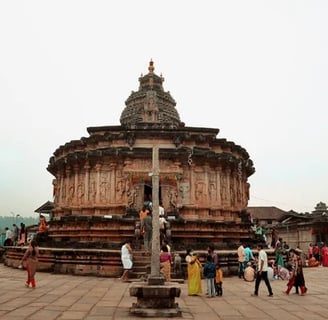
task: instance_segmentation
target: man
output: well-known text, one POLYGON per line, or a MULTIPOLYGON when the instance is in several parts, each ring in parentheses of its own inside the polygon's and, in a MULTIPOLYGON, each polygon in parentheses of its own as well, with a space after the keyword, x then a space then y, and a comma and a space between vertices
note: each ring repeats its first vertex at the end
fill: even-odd
POLYGON ((143 220, 142 223, 141 228, 144 232, 144 249, 147 255, 151 254, 150 253, 152 237, 152 217, 150 212, 148 210, 147 215, 143 220))
POLYGON ((261 280, 264 280, 268 290, 269 294, 268 296, 271 297, 273 296, 272 288, 271 287, 270 282, 268 279, 268 261, 266 252, 263 249, 263 245, 258 243, 257 247, 258 253, 258 267, 255 285, 255 289, 254 294, 251 295, 254 296, 258 296, 259 287, 261 280))
POLYGON ((216 266, 218 263, 218 255, 213 251, 215 250, 213 245, 209 245, 207 249, 208 251, 208 256, 209 254, 212 258, 212 260, 216 266))
POLYGON ((238 258, 238 276, 239 278, 243 278, 244 269, 245 257, 246 256, 245 254, 244 245, 241 243, 237 250, 238 258))
POLYGON ((7 227, 5 229, 6 233, 4 242, 4 246, 10 246, 12 245, 12 241, 13 235, 11 230, 7 227))
POLYGON ((13 224, 13 245, 16 245, 18 243, 19 235, 19 229, 17 225, 15 224, 13 224))
POLYGON ((244 249, 245 256, 244 269, 247 267, 249 261, 254 260, 254 257, 252 251, 249 246, 249 244, 246 244, 245 248, 244 249))

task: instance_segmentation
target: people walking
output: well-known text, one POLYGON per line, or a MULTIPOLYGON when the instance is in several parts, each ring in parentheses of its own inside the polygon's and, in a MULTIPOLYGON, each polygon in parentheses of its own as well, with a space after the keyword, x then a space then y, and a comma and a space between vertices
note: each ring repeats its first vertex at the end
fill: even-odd
POLYGON ((239 278, 243 278, 244 269, 245 257, 245 252, 243 243, 241 243, 237 250, 238 258, 238 276, 239 278))
POLYGON ((27 275, 27 279, 25 285, 27 287, 31 286, 32 288, 36 288, 36 286, 35 275, 37 270, 38 264, 39 251, 36 240, 29 240, 28 243, 28 248, 27 248, 23 257, 19 265, 23 265, 25 261, 26 265, 27 275))
POLYGON ((133 254, 131 245, 132 241, 129 239, 122 245, 121 250, 121 259, 123 266, 124 271, 120 279, 120 280, 127 281, 129 277, 129 272, 132 268, 133 264, 132 255, 133 254))
POLYGON ((152 217, 150 211, 148 211, 147 214, 147 216, 143 219, 141 227, 144 232, 144 249, 147 255, 149 255, 151 250, 152 234, 152 217))
POLYGON ((282 293, 284 293, 288 295, 290 292, 293 286, 295 286, 296 292, 298 295, 299 291, 299 287, 301 291, 301 295, 305 295, 307 291, 307 289, 305 285, 302 262, 297 251, 294 249, 290 249, 290 261, 292 269, 292 274, 287 284, 287 290, 282 293))
POLYGON ((169 253, 168 248, 166 245, 162 245, 160 255, 160 262, 161 272, 165 277, 166 281, 170 282, 171 280, 171 272, 172 256, 170 252, 169 253))
POLYGON ((267 296, 271 297, 273 296, 273 292, 271 287, 270 282, 268 279, 268 260, 266 252, 263 249, 263 245, 258 243, 257 247, 258 253, 258 266, 255 284, 255 288, 254 293, 252 296, 258 296, 259 288, 261 280, 264 280, 268 290, 269 295, 267 296))

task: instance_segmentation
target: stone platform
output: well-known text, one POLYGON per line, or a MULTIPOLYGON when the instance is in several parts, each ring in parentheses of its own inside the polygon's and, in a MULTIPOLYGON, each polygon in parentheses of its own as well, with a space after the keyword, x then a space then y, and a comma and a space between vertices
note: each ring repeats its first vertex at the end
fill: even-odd
MULTIPOLYGON (((75 276, 40 272, 36 273, 37 288, 33 290, 25 288, 26 271, 7 267, 0 265, 1 290, 0 295, 0 319, 5 320, 25 319, 30 320, 67 320, 72 319, 95 320, 119 320, 123 319, 140 320, 139 316, 131 315, 130 308, 137 298, 131 297, 129 291, 133 283, 122 282, 117 279, 86 276, 75 276)), ((274 320, 286 319, 290 320, 311 319, 322 320, 327 318, 328 311, 327 298, 328 268, 319 267, 317 268, 308 268, 304 270, 308 293, 305 297, 293 294, 286 296, 281 293, 286 287, 286 281, 277 280, 272 282, 274 297, 269 299, 264 282, 260 286, 259 296, 255 298, 250 296, 254 289, 254 283, 248 283, 235 277, 225 277, 223 283, 223 297, 207 298, 205 294, 201 296, 187 296, 187 282, 181 285, 181 295, 176 300, 181 310, 181 319, 205 320, 241 320, 245 319, 274 320)), ((204 293, 205 291, 205 281, 202 282, 204 293)), ((168 319, 161 317, 156 317, 152 319, 168 319)))

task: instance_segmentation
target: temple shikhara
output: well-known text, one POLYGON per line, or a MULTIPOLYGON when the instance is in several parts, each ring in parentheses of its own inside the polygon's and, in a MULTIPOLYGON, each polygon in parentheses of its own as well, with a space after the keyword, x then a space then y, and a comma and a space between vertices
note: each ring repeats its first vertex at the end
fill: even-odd
POLYGON ((86 128, 89 136, 68 142, 58 148, 50 159, 47 170, 54 176, 54 207, 48 235, 54 242, 107 244, 115 247, 127 238, 135 236, 139 218, 138 212, 144 204, 152 201, 152 150, 155 145, 159 147, 159 199, 163 204, 170 226, 170 238, 173 246, 182 248, 188 245, 206 248, 207 243, 212 242, 219 248, 226 248, 250 237, 250 224, 246 211, 249 198, 249 188, 248 177, 255 172, 253 163, 245 149, 231 141, 218 137, 219 129, 214 128, 188 127, 181 121, 174 98, 163 87, 164 78, 155 74, 154 65, 150 60, 147 74, 139 76, 139 87, 137 91, 133 91, 127 99, 120 118, 120 125, 108 125, 86 128))

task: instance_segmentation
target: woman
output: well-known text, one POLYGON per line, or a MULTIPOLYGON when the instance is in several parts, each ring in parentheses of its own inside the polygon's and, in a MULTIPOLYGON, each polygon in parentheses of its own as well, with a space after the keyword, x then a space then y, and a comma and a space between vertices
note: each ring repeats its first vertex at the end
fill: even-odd
POLYGON ((127 240, 125 244, 121 247, 121 259, 123 266, 124 271, 120 279, 120 280, 127 281, 129 272, 132 268, 133 263, 132 260, 132 255, 131 240, 127 240))
POLYGON ((37 242, 35 240, 31 240, 29 241, 28 242, 28 247, 21 261, 20 265, 22 265, 25 261, 26 265, 27 275, 27 280, 25 284, 26 287, 29 287, 31 283, 32 288, 36 288, 35 276, 38 264, 38 262, 39 250, 37 246, 37 242))
POLYGON ((25 245, 26 241, 26 230, 25 225, 26 224, 22 223, 21 222, 20 227, 19 240, 18 245, 25 245))
POLYGON ((172 257, 170 252, 168 252, 168 249, 166 245, 164 245, 161 247, 160 258, 161 272, 164 274, 166 281, 170 282, 171 280, 171 269, 172 257))
POLYGON ((188 284, 188 295, 198 295, 202 294, 201 279, 201 274, 202 268, 201 264, 196 255, 195 256, 191 249, 187 249, 186 254, 187 254, 185 260, 187 262, 188 284))
POLYGON ((284 267, 284 266, 283 249, 281 243, 279 243, 276 248, 275 251, 275 265, 279 266, 284 267))
POLYGON ((287 285, 287 290, 283 292, 288 295, 294 285, 296 289, 296 293, 299 293, 298 288, 299 287, 300 287, 302 297, 307 292, 307 288, 305 286, 305 282, 303 273, 303 269, 302 262, 296 250, 292 249, 290 251, 291 266, 292 268, 292 274, 290 279, 287 285))

